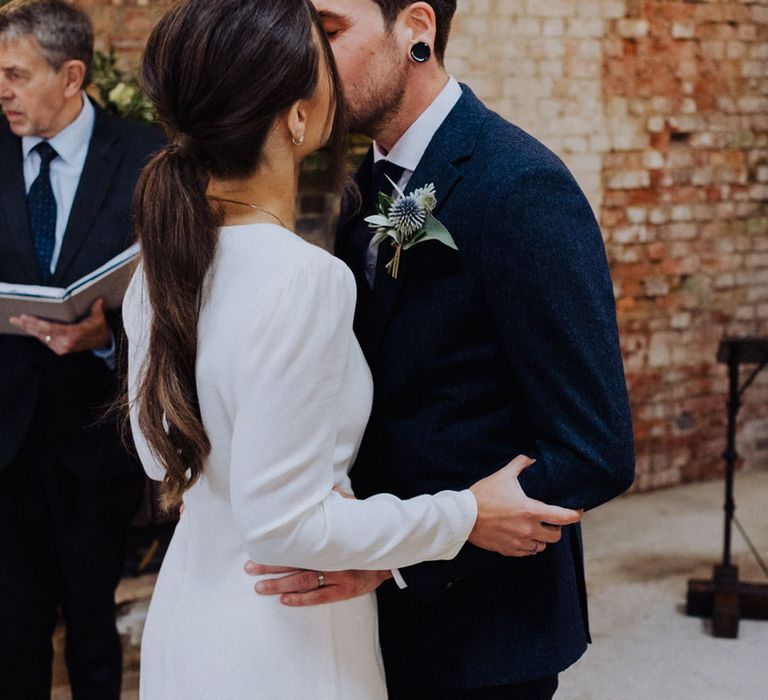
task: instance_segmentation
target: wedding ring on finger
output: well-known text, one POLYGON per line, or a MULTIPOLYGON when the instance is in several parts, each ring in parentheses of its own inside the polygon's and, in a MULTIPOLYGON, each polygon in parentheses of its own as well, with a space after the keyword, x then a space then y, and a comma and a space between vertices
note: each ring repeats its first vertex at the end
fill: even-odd
POLYGON ((318 585, 317 587, 320 588, 324 587, 326 585, 325 581, 325 577, 323 572, 318 572, 316 573, 317 577, 318 585))

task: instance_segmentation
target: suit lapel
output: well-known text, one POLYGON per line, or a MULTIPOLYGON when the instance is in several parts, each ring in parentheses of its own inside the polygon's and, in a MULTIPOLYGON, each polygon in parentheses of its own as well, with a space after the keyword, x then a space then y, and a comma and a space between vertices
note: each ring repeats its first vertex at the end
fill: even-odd
POLYGON ((110 115, 97 107, 94 131, 65 232, 60 255, 53 277, 52 286, 61 285, 74 258, 86 238, 110 188, 122 156, 121 151, 114 146, 120 140, 120 136, 110 115))
POLYGON ((6 228, 0 235, 8 235, 17 251, 17 259, 30 283, 39 283, 39 278, 31 233, 28 220, 26 201, 26 190, 23 173, 23 161, 21 139, 12 134, 6 124, 3 124, 0 136, 0 202, 5 216, 6 228))
MULTIPOLYGON (((408 283, 410 265, 414 248, 402 253, 399 272, 397 279, 392 278, 385 268, 394 255, 394 250, 387 239, 380 245, 377 263, 377 268, 373 295, 372 312, 369 317, 369 324, 366 334, 372 350, 377 346, 387 326, 397 302, 408 283)), ((445 201, 461 178, 461 173, 450 161, 436 155, 428 159, 426 154, 412 176, 406 189, 406 194, 420 187, 433 183, 438 197, 438 204, 433 214, 439 218, 439 212, 445 201)))
MULTIPOLYGON (((434 214, 437 218, 462 176, 461 163, 470 157, 477 139, 478 132, 487 112, 467 86, 463 86, 463 95, 436 133, 408 184, 405 194, 430 183, 434 184, 438 202, 434 214)), ((391 259, 394 251, 385 241, 379 249, 377 273, 373 293, 373 302, 366 329, 369 354, 375 351, 386 329, 399 298, 408 284, 410 255, 416 248, 402 254, 398 279, 394 279, 386 272, 385 265, 391 259)))

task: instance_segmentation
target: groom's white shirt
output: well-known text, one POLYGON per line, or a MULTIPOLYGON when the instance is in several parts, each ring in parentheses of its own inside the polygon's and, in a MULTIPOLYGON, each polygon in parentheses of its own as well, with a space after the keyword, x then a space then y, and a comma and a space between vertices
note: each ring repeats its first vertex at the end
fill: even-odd
MULTIPOLYGON (((397 184, 400 189, 404 191, 435 134, 462 96, 462 89, 455 77, 449 76, 449 81, 437 97, 406 131, 388 153, 384 153, 377 143, 373 142, 373 152, 374 164, 384 159, 403 168, 404 172, 397 184)), ((378 244, 369 246, 366 255, 366 268, 365 273, 369 286, 373 287, 378 255, 378 244)))
MULTIPOLYGON (((405 169, 397 184, 400 189, 404 191, 435 134, 462 96, 462 90, 457 80, 450 76, 447 84, 435 99, 401 137, 389 152, 385 154, 376 142, 373 143, 373 152, 374 164, 384 159, 405 169)), ((378 257, 378 244, 369 246, 366 255, 366 268, 365 273, 369 286, 373 287, 378 257)), ((399 588, 406 588, 407 584, 398 570, 392 570, 393 576, 399 588)))

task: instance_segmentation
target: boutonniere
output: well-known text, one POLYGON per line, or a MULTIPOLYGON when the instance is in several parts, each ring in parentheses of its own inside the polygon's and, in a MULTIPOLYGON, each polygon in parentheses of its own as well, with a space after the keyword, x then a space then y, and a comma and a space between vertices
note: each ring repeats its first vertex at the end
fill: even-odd
POLYGON ((408 195, 404 194, 391 179, 387 177, 399 195, 397 200, 380 192, 378 196, 378 214, 364 219, 376 232, 372 242, 377 244, 388 238, 393 239, 391 244, 395 249, 394 256, 386 266, 386 270, 395 280, 398 276, 401 253, 420 243, 431 240, 436 240, 453 249, 458 250, 456 243, 448 230, 431 214, 438 203, 434 183, 415 190, 408 195))

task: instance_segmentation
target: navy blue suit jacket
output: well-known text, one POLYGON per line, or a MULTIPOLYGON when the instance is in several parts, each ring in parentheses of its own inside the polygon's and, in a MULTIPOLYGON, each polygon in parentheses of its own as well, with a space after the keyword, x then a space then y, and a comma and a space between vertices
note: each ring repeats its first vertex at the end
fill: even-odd
MULTIPOLYGON (((104 419, 104 408, 117 397, 119 370, 113 371, 89 351, 59 357, 34 338, 0 334, 0 470, 6 468, 17 455, 34 424, 45 425, 45 433, 36 437, 74 472, 86 478, 120 477, 137 470, 135 464, 122 445, 115 418, 104 419)), ((97 107, 94 130, 64 236, 62 248, 50 286, 65 287, 94 270, 130 246, 134 239, 131 211, 132 197, 139 173, 151 154, 160 148, 164 139, 159 131, 143 124, 122 120, 97 107)), ((0 116, 0 281, 21 284, 41 284, 27 214, 21 139, 12 133, 5 119, 0 116)), ((123 330, 119 312, 107 315, 119 348, 123 330)))
MULTIPOLYGON (((617 332, 614 297, 601 235, 589 204, 564 164, 539 142, 486 108, 465 86, 462 97, 434 137, 409 184, 408 191, 434 182, 438 200, 435 214, 454 236, 458 252, 432 241, 404 251, 397 281, 382 269, 393 253, 382 244, 374 292, 369 291, 350 237, 360 216, 343 212, 337 239, 337 254, 348 262, 358 278, 359 297, 356 330, 373 373, 375 386, 373 412, 351 477, 358 497, 386 491, 405 498, 446 489, 463 489, 523 453, 538 459, 520 478, 528 496, 562 506, 591 509, 626 491, 635 477, 632 428, 617 332)), ((409 588, 401 591, 390 581, 379 591, 381 639, 390 684, 473 688, 517 683, 557 674, 580 657, 589 640, 580 528, 565 528, 561 542, 535 557, 506 558, 466 545, 453 561, 424 563, 402 571, 409 588)), ((356 177, 363 193, 371 176, 372 156, 369 152, 356 177)))

